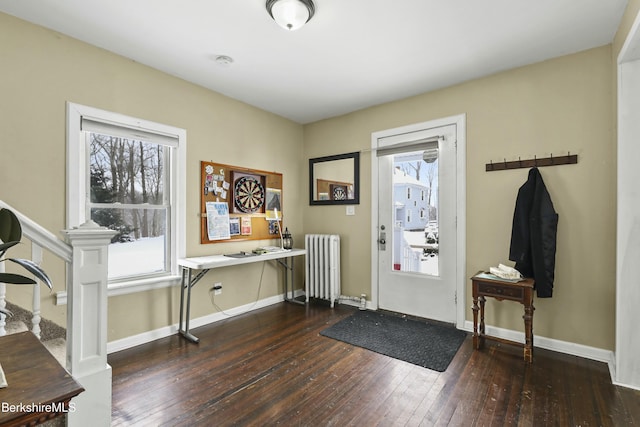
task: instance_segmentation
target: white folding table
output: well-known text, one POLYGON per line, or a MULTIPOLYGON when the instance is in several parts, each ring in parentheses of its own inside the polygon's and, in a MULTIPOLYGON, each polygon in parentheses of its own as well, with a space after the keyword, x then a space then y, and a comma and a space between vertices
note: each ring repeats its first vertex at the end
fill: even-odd
POLYGON ((178 260, 178 264, 182 269, 179 330, 179 333, 187 339, 196 343, 200 340, 191 334, 189 327, 191 296, 191 288, 212 269, 225 267, 273 260, 277 262, 285 269, 284 280, 284 297, 286 301, 305 304, 293 299, 294 285, 294 257, 303 255, 307 252, 303 249, 291 249, 269 252, 264 254, 235 257, 223 255, 183 258, 178 260), (291 274, 291 288, 289 291, 289 284, 288 275, 291 274), (187 295, 185 301, 185 290, 187 295))

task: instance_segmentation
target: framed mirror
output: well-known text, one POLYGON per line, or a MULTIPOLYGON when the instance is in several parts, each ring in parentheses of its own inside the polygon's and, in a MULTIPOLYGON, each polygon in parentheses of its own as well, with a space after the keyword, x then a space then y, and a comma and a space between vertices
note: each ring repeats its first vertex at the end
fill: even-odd
POLYGON ((309 159, 309 191, 310 205, 346 205, 359 204, 359 152, 343 154, 309 159))

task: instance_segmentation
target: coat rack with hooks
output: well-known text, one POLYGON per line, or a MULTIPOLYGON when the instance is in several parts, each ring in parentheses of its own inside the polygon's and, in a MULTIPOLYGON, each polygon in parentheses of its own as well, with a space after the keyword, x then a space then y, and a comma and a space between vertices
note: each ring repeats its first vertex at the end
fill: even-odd
POLYGON ((492 161, 486 165, 486 172, 512 169, 537 167, 552 166, 571 164, 578 164, 578 155, 571 155, 570 152, 565 156, 560 156, 554 157, 552 153, 550 157, 538 158, 535 155, 533 159, 520 160, 520 159, 513 161, 506 161, 506 159, 502 162, 493 163, 492 161))

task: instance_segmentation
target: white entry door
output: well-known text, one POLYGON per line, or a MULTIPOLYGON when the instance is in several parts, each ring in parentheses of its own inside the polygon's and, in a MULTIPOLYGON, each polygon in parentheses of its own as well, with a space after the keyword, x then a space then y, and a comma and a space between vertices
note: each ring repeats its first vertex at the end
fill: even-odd
POLYGON ((456 125, 447 125, 381 137, 377 138, 377 183, 378 196, 377 219, 378 306, 383 309, 451 323, 456 323, 456 259, 457 255, 456 204, 456 125))

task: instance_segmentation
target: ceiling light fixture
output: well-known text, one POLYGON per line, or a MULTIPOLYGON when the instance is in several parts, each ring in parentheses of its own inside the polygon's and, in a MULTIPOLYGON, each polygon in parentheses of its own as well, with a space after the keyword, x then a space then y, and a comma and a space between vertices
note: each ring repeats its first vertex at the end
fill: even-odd
POLYGON ((276 23, 286 30, 293 31, 300 28, 312 18, 315 12, 315 7, 312 0, 266 0, 266 8, 269 13, 276 23))

